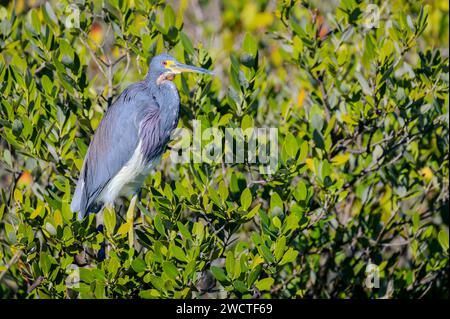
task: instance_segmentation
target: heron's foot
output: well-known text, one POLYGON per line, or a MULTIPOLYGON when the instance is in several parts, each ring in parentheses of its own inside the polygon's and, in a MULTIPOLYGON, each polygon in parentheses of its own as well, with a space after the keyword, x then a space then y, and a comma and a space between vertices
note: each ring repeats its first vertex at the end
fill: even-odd
POLYGON ((106 252, 107 246, 106 242, 103 242, 99 245, 101 245, 101 247, 97 253, 97 260, 101 262, 102 261, 106 259, 106 252))

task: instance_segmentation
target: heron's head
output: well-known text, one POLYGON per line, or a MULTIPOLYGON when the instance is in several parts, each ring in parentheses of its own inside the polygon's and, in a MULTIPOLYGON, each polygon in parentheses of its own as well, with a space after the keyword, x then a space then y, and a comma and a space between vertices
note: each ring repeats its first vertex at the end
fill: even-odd
POLYGON ((161 54, 153 58, 150 64, 149 73, 149 77, 150 81, 155 81, 158 85, 165 81, 170 81, 174 79, 175 75, 184 72, 190 72, 206 74, 212 75, 212 72, 203 68, 193 66, 181 63, 169 54, 161 54))

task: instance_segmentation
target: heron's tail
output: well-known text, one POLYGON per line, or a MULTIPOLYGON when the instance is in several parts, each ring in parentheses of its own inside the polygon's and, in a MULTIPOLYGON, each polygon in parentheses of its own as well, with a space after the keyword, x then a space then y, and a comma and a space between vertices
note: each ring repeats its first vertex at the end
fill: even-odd
POLYGON ((78 212, 77 217, 78 221, 84 219, 87 214, 92 213, 96 213, 100 211, 103 206, 103 204, 98 204, 96 203, 92 204, 88 207, 86 207, 86 203, 85 205, 83 196, 84 188, 84 182, 81 178, 77 184, 72 200, 70 207, 71 207, 72 212, 78 212))
POLYGON ((80 179, 77 184, 72 200, 70 207, 71 207, 72 212, 78 212, 78 218, 79 220, 83 218, 85 214, 86 213, 82 212, 81 205, 82 194, 84 185, 84 180, 80 179))

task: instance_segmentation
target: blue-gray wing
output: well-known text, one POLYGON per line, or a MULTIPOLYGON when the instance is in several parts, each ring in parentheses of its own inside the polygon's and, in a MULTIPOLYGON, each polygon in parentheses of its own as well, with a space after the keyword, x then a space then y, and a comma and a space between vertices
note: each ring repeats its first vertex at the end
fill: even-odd
POLYGON ((129 160, 133 154, 138 144, 139 136, 139 115, 145 110, 157 110, 154 100, 142 98, 142 91, 146 89, 141 82, 129 86, 109 108, 96 131, 88 149, 73 198, 71 205, 72 211, 79 212, 78 217, 82 218, 88 213, 97 212, 100 207, 96 207, 97 203, 97 199, 103 189, 108 183, 120 170, 129 160))

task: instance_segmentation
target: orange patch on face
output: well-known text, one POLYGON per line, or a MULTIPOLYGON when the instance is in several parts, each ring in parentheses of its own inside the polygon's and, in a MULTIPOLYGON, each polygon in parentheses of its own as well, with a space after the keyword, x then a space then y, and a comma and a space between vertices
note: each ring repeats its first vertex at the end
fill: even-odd
POLYGON ((159 86, 162 82, 167 81, 173 81, 175 77, 175 74, 171 73, 166 73, 168 74, 162 74, 158 77, 157 81, 156 81, 159 86))

